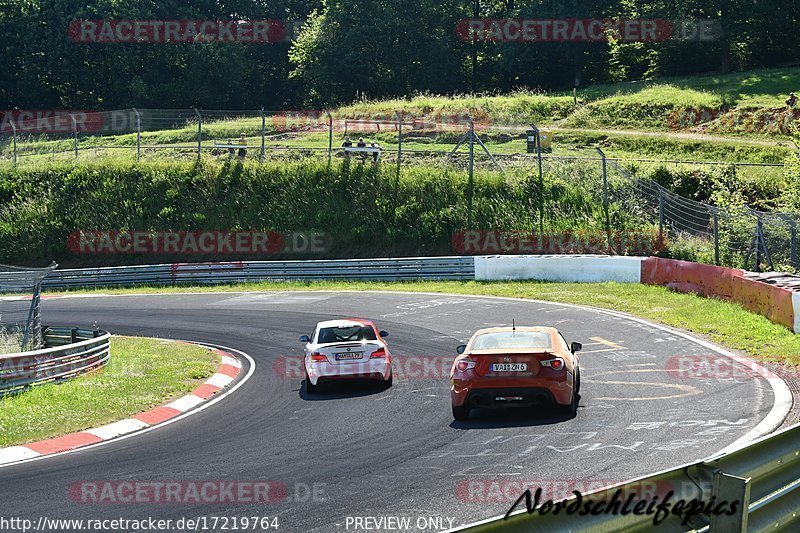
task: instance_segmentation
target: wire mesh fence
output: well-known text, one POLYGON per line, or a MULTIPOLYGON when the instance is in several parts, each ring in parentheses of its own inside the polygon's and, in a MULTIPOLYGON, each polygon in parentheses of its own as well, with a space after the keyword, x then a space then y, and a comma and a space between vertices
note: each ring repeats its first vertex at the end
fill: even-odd
MULTIPOLYGON (((100 112, 52 112, 43 116, 6 115, 0 125, 0 158, 20 166, 50 160, 79 160, 110 155, 117 159, 148 160, 213 158, 224 161, 338 161, 381 168, 364 182, 386 198, 375 198, 379 209, 363 216, 380 218, 384 225, 401 224, 397 211, 401 202, 419 201, 397 192, 402 170, 412 167, 439 168, 468 175, 456 204, 446 201, 452 194, 442 195, 444 203, 438 210, 447 217, 447 231, 488 230, 529 234, 540 246, 534 251, 563 252, 658 253, 666 244, 675 256, 752 269, 800 268, 796 242, 797 213, 764 213, 748 209, 722 209, 675 194, 653 181, 644 179, 615 159, 589 147, 566 154, 544 152, 536 125, 475 123, 468 113, 447 115, 437 113, 417 116, 407 113, 334 114, 324 110, 310 111, 131 109, 100 112), (577 228, 589 235, 592 246, 553 243, 552 231, 573 238, 577 228), (473 172, 494 173, 503 185, 493 188, 474 180, 473 172), (646 246, 624 242, 631 235, 648 240, 646 246), (531 130, 537 132, 533 146, 530 142, 531 130)), ((121 219, 117 209, 100 210, 82 227, 117 229, 133 226, 133 221, 121 219)), ((386 245, 384 253, 461 253, 463 246, 432 247, 411 242, 399 247, 386 245)), ((242 222, 209 215, 205 218, 216 231, 242 227, 242 222)), ((247 202, 272 206, 274 191, 251 189, 247 202)), ((142 229, 158 230, 153 219, 164 218, 164 209, 149 218, 140 212, 135 217, 142 229)), ((364 256, 364 250, 336 248, 335 257, 364 256)), ((202 260, 231 259, 231 256, 204 254, 202 260)), ((477 247, 474 252, 504 252, 501 248, 477 247)), ((506 251, 527 252, 527 248, 518 245, 506 251)), ((404 229, 390 226, 386 231, 395 235, 404 229)), ((330 229, 330 225, 321 224, 308 230, 330 229)), ((452 240, 441 234, 437 242, 448 243, 452 240)), ((365 227, 359 233, 377 230, 365 227)))
POLYGON ((41 290, 41 285, 46 276, 54 270, 56 265, 52 263, 49 267, 41 269, 24 269, 0 264, 0 353, 8 353, 40 349, 43 344, 40 304, 41 290), (15 296, 9 297, 1 296, 10 293, 15 296))

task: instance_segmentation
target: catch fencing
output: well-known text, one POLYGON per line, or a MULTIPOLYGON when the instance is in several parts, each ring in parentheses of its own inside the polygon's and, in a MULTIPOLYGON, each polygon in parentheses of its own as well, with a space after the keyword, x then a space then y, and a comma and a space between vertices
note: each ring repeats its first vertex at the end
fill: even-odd
POLYGON ((0 397, 17 393, 36 385, 63 381, 87 372, 95 370, 106 364, 110 357, 110 333, 102 330, 52 326, 44 328, 44 348, 38 350, 4 355, 0 355, 0 397))

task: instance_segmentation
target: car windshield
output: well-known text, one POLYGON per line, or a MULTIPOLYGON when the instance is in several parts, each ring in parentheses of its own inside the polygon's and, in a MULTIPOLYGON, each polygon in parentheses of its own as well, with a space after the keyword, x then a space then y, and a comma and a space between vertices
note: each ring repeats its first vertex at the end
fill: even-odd
POLYGON ((536 331, 535 331, 497 332, 487 333, 478 336, 475 340, 472 347, 473 350, 513 349, 551 348, 551 338, 549 333, 536 331))
POLYGON ((320 330, 317 343, 321 344, 340 342, 353 341, 376 340, 377 338, 374 329, 369 326, 357 325, 359 326, 351 326, 323 328, 320 330))

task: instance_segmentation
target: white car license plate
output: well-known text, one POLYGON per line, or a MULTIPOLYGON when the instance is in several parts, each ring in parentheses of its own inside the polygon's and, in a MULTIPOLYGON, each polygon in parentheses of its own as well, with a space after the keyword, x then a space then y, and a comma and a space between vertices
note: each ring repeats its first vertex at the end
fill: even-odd
POLYGON ((520 372, 527 371, 527 363, 495 363, 491 365, 491 370, 497 372, 520 372))
POLYGON ((347 360, 362 359, 363 355, 363 352, 347 352, 345 353, 334 353, 336 360, 347 360))

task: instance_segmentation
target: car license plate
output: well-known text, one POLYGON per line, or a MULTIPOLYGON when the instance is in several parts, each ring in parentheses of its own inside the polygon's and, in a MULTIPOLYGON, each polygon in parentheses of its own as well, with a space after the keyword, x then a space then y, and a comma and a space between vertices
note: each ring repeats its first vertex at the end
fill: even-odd
POLYGON ((527 371, 527 363, 495 363, 491 365, 491 370, 497 372, 520 372, 527 371))
POLYGON ((363 355, 363 352, 347 352, 345 353, 334 353, 336 360, 347 360, 362 359, 363 355))

